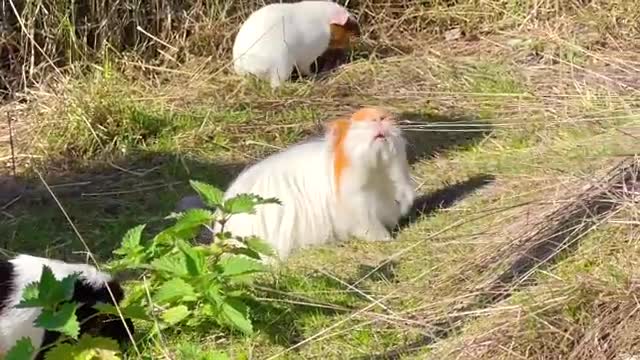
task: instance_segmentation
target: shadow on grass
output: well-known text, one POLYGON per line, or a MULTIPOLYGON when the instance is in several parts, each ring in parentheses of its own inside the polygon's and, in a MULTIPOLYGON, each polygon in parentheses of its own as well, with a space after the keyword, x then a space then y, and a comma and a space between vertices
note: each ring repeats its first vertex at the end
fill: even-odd
POLYGON ((431 158, 443 152, 466 147, 474 144, 490 135, 493 129, 490 123, 470 115, 449 114, 445 113, 439 114, 416 112, 404 112, 399 114, 400 119, 409 121, 411 124, 403 128, 408 143, 407 152, 408 161, 412 164, 426 158, 431 158))
POLYGON ((337 316, 341 314, 349 314, 362 304, 363 300, 357 293, 346 290, 344 285, 335 279, 316 271, 300 273, 287 272, 278 274, 271 282, 265 282, 258 288, 261 301, 255 305, 255 323, 257 328, 267 336, 271 342, 288 347, 304 340, 304 335, 299 326, 315 319, 337 316))
MULTIPOLYGON (((178 199, 191 189, 188 180, 193 179, 203 181, 224 189, 235 175, 245 165, 238 163, 213 163, 162 153, 146 153, 128 158, 112 161, 112 165, 104 165, 60 170, 63 166, 53 161, 46 164, 47 172, 52 175, 43 175, 47 183, 94 254, 103 261, 107 260, 127 230, 139 224, 148 224, 148 233, 153 233, 169 223, 163 219, 172 212, 178 199)), ((53 198, 36 174, 32 173, 16 177, 0 175, 0 233, 4 235, 0 240, 0 247, 6 255, 20 252, 40 256, 47 256, 69 261, 85 261, 84 246, 53 198)))
POLYGON ((495 176, 487 174, 480 174, 472 177, 466 180, 446 186, 431 193, 418 196, 413 205, 408 215, 402 218, 396 230, 396 232, 410 225, 418 220, 422 217, 430 215, 438 210, 450 207, 460 201, 473 192, 491 184, 495 181, 495 176))
MULTIPOLYGON (((133 154, 109 163, 98 160, 89 165, 70 164, 71 160, 50 161, 40 168, 45 170, 45 179, 92 251, 100 258, 106 260, 127 229, 146 222, 149 232, 164 224, 163 218, 175 209, 175 205, 181 198, 194 194, 188 183, 189 179, 201 180, 225 189, 229 183, 246 164, 242 163, 215 163, 169 153, 145 152, 133 154)), ((23 252, 35 255, 56 257, 65 260, 83 260, 85 256, 80 253, 85 249, 64 215, 37 176, 33 172, 15 177, 0 174, 0 233, 4 235, 0 240, 0 247, 7 253, 23 252)), ((413 161, 474 141, 482 133, 408 132, 410 154, 413 161)), ((402 117, 420 121, 459 121, 460 117, 441 115, 426 115, 419 113, 404 113, 402 117)))

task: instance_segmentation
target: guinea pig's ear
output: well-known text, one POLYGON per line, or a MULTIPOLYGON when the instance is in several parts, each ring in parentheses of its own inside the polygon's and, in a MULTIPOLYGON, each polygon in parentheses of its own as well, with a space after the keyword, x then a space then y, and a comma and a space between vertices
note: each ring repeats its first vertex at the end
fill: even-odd
POLYGON ((348 31, 358 36, 360 35, 360 29, 359 25, 357 21, 345 8, 339 7, 331 14, 330 20, 330 24, 337 25, 343 27, 348 31))

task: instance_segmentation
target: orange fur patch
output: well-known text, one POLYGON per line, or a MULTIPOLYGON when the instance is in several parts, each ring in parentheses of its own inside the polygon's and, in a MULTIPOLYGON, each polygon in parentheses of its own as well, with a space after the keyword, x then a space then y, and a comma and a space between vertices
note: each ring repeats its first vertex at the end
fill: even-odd
POLYGON ((349 166, 349 160, 343 145, 350 126, 350 120, 343 118, 332 120, 329 125, 333 141, 334 157, 333 161, 334 173, 334 181, 337 193, 339 196, 341 179, 344 170, 349 166))
POLYGON ((333 168, 334 166, 334 183, 336 188, 336 192, 339 196, 340 190, 341 179, 345 169, 351 164, 344 148, 344 142, 350 128, 351 122, 370 121, 377 119, 384 119, 392 121, 394 118, 391 112, 380 108, 370 107, 366 107, 357 111, 351 115, 350 119, 344 118, 338 118, 328 123, 328 128, 331 134, 332 140, 332 147, 334 151, 333 168))
POLYGON ((370 121, 374 119, 383 119, 392 120, 392 114, 388 111, 383 109, 372 107, 367 107, 359 110, 352 115, 351 118, 352 121, 370 121))
POLYGON ((330 35, 329 49, 347 49, 350 45, 350 39, 353 34, 349 30, 342 26, 334 24, 330 24, 330 31, 331 37, 330 35))

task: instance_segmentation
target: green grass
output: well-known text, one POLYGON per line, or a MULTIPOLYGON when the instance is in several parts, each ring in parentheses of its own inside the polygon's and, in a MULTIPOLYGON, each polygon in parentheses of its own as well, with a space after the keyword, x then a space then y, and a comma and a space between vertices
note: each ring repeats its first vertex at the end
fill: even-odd
MULTIPOLYGON (((413 53, 359 60, 323 80, 290 83, 277 92, 254 80, 242 80, 199 57, 176 68, 146 72, 114 60, 90 71, 72 72, 64 83, 54 82, 47 94, 34 95, 23 114, 29 129, 18 133, 18 153, 32 155, 31 163, 22 162, 20 179, 39 187, 34 168, 42 173, 53 189, 91 250, 104 262, 127 229, 141 223, 149 223, 149 231, 160 228, 178 200, 189 193, 188 179, 196 179, 224 187, 243 166, 320 131, 320 122, 363 105, 384 105, 414 120, 437 123, 438 127, 413 128, 407 134, 415 161, 411 169, 423 195, 441 191, 450 195, 470 178, 489 174, 496 180, 483 187, 470 184, 458 201, 424 215, 399 233, 396 241, 385 243, 348 242, 299 251, 277 273, 264 279, 256 292, 263 301, 255 317, 260 331, 253 339, 225 333, 212 326, 197 332, 167 331, 164 341, 140 344, 153 359, 168 353, 191 359, 199 350, 228 351, 233 359, 265 359, 280 353, 284 359, 314 358, 345 359, 385 351, 436 332, 432 325, 455 319, 463 305, 480 305, 473 297, 481 285, 509 266, 514 251, 512 235, 551 203, 613 162, 616 156, 638 153, 639 108, 634 89, 632 48, 623 40, 628 28, 614 29, 614 16, 625 20, 633 15, 613 9, 601 23, 594 23, 597 5, 586 6, 571 18, 541 14, 524 22, 531 10, 520 2, 504 1, 492 16, 465 14, 469 4, 451 8, 434 3, 433 20, 440 25, 456 19, 472 32, 480 28, 501 29, 479 39, 450 41, 418 35, 411 44, 413 53), (549 36, 545 15, 564 28, 608 28, 621 44, 599 49, 581 31, 575 38, 549 36)), ((599 358, 595 341, 610 344, 617 354, 636 351, 632 334, 639 320, 631 309, 638 257, 637 210, 630 206, 615 217, 628 223, 607 223, 589 234, 577 247, 533 274, 534 286, 517 288, 511 298, 465 315, 463 324, 448 323, 450 333, 404 358, 454 359, 458 356, 493 359, 569 357, 599 358), (593 339, 599 325, 614 316, 621 316, 609 339, 593 339)), ((41 189, 4 208, 0 226, 6 252, 23 252, 80 260, 83 246, 51 197, 41 189)))

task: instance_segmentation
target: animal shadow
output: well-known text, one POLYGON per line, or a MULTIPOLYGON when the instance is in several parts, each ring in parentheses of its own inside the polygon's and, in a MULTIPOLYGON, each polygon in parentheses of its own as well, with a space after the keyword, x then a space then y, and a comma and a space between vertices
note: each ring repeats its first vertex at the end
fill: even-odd
POLYGON ((429 158, 445 151, 472 145, 485 138, 491 133, 493 128, 490 123, 468 115, 448 114, 436 114, 417 112, 401 112, 398 117, 406 124, 401 124, 408 143, 407 150, 407 157, 410 165, 424 158, 429 158))
POLYGON ((445 187, 431 193, 418 196, 414 202, 409 213, 401 219, 397 227, 393 230, 397 231, 407 227, 422 217, 427 216, 440 209, 451 207, 468 195, 477 190, 491 184, 495 181, 495 176, 488 174, 480 174, 472 177, 468 179, 445 187))
POLYGON ((327 77, 339 67, 350 62, 351 53, 349 50, 341 49, 328 49, 311 64, 311 75, 309 76, 302 75, 298 68, 294 67, 290 76, 290 81, 297 82, 307 79, 312 79, 319 80, 327 77))
POLYGON ((172 223, 164 217, 173 211, 176 202, 182 194, 192 191, 188 180, 203 181, 223 189, 246 164, 240 163, 217 163, 183 158, 179 160, 174 154, 159 152, 146 152, 111 160, 112 167, 101 165, 97 167, 69 165, 65 160, 51 159, 40 170, 49 188, 44 185, 39 178, 31 173, 20 174, 16 176, 0 175, 0 233, 5 234, 0 241, 0 247, 6 254, 21 253, 58 258, 67 261, 85 261, 84 246, 79 240, 69 221, 73 223, 97 257, 106 261, 112 256, 111 251, 117 246, 126 230, 140 224, 148 224, 145 231, 154 234, 172 223), (63 214, 49 189, 61 203, 69 218, 63 214), (64 166, 67 170, 63 172, 56 171, 64 166))

